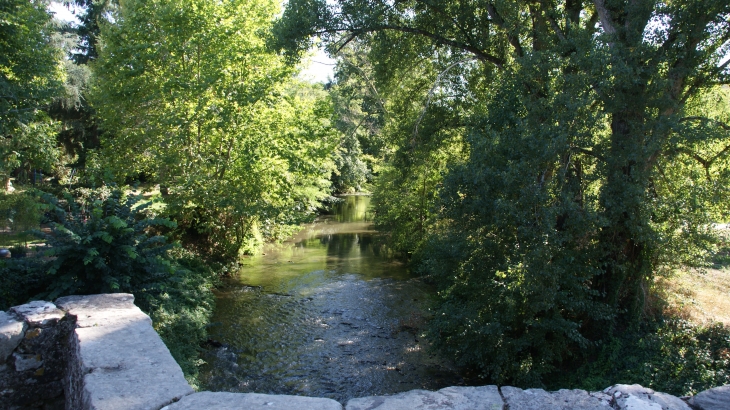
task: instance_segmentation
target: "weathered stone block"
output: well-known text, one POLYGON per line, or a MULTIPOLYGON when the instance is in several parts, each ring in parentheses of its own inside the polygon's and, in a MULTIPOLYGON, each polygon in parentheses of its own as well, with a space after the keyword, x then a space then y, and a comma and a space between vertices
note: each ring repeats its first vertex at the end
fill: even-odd
POLYGON ((227 410, 250 409, 291 410, 342 410, 342 405, 336 401, 329 399, 298 396, 280 395, 270 395, 250 393, 201 392, 184 397, 179 401, 163 408, 163 410, 191 410, 206 409, 227 410))
POLYGON ((611 409, 610 404, 601 398, 591 394, 583 390, 561 390, 553 392, 548 392, 542 389, 529 389, 525 390, 518 388, 509 386, 505 386, 500 388, 506 404, 510 410, 580 410, 611 409))
POLYGON ((726 410, 730 409, 730 385, 724 385, 701 392, 689 399, 689 403, 700 410, 726 410))
POLYGON ((14 367, 17 372, 22 372, 30 370, 34 370, 39 368, 43 365, 43 361, 40 354, 22 354, 14 353, 14 367))
POLYGON ((65 316, 65 313, 56 307, 53 303, 44 301, 34 301, 27 304, 13 307, 9 310, 21 318, 32 327, 45 327, 50 326, 56 323, 65 316))
POLYGON ((436 392, 421 390, 415 390, 388 396, 375 396, 348 400, 346 410, 427 410, 451 409, 462 410, 501 410, 504 405, 497 386, 483 386, 479 387, 447 387, 436 392))
POLYGON ((618 384, 604 390, 605 393, 613 396, 617 407, 622 410, 690 410, 690 408, 685 402, 678 398, 668 394, 655 391, 637 384, 631 385, 626 385, 618 384))
MULTIPOLYGON (((76 347, 70 374, 71 379, 67 384, 67 409, 158 409, 194 392, 188 384, 178 364, 174 361, 167 348, 152 327, 146 315, 139 315, 136 309, 121 309, 128 312, 127 316, 116 313, 111 324, 75 329, 73 343, 76 347)), ((89 319, 93 321, 94 316, 90 315, 89 319)))
POLYGON ((23 338, 27 325, 25 322, 16 320, 16 318, 4 312, 0 312, 0 365, 4 364, 6 361, 17 347, 23 338))
POLYGON ((76 317, 77 327, 81 328, 97 326, 103 326, 144 321, 151 325, 151 319, 136 306, 134 304, 134 295, 120 293, 118 294, 110 294, 79 296, 73 296, 63 297, 56 300, 56 304, 71 315, 76 317))

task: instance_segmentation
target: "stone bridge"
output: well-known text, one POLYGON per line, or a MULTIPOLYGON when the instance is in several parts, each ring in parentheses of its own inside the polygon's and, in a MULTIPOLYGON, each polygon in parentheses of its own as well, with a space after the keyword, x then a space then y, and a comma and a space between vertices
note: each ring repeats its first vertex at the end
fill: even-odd
POLYGON ((0 312, 0 410, 9 410, 29 408, 83 410, 91 409, 110 410, 264 409, 273 410, 415 410, 419 409, 560 410, 604 409, 627 410, 730 410, 730 385, 710 389, 692 397, 680 398, 636 385, 616 385, 599 392, 568 390, 549 392, 539 389, 521 389, 508 386, 450 387, 435 391, 416 390, 389 396, 379 396, 351 399, 345 404, 324 398, 247 393, 195 392, 186 381, 181 370, 152 326, 150 318, 134 305, 131 294, 106 294, 100 295, 63 297, 53 302, 38 301, 12 308, 7 312, 0 312))

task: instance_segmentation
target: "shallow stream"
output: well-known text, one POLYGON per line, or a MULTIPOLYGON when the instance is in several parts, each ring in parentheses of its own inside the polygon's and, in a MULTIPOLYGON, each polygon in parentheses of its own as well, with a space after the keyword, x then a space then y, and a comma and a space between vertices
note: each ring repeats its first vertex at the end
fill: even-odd
POLYGON ((245 259, 239 273, 217 292, 217 306, 209 333, 217 347, 211 347, 202 358, 208 363, 203 367, 200 379, 205 389, 215 391, 250 392, 328 397, 344 403, 350 398, 395 393, 419 388, 432 390, 461 383, 461 379, 452 367, 431 350, 422 333, 432 302, 432 290, 409 272, 402 263, 389 257, 368 220, 369 196, 347 196, 336 208, 336 214, 322 217, 284 244, 266 246, 263 255, 245 259))

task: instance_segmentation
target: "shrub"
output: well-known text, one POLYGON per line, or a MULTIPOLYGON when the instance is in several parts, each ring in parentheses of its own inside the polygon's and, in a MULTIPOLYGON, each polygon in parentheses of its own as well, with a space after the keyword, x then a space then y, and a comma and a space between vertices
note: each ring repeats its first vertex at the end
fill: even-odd
POLYGON ((61 201, 52 195, 41 193, 47 211, 46 216, 53 221, 51 234, 45 235, 49 247, 41 257, 5 260, 0 260, 0 310, 35 299, 52 300, 60 296, 116 292, 127 292, 135 295, 135 303, 152 318, 154 326, 191 383, 196 384, 197 366, 201 364, 198 353, 200 343, 206 339, 206 327, 213 309, 214 301, 211 290, 215 277, 214 272, 199 259, 175 243, 169 243, 161 233, 163 229, 176 227, 174 223, 164 218, 157 218, 148 211, 151 203, 138 196, 128 196, 120 189, 78 189, 73 196, 66 193, 61 201))
POLYGON ((42 212, 42 207, 34 197, 34 191, 20 193, 0 194, 0 228, 8 228, 12 233, 21 235, 17 238, 26 243, 32 237, 29 231, 39 228, 42 212))
POLYGON ((214 306, 214 300, 211 289, 216 277, 214 271, 194 255, 177 247, 172 253, 179 268, 184 274, 178 276, 174 281, 169 281, 164 291, 156 295, 146 294, 136 303, 144 310, 149 313, 155 328, 182 369, 191 385, 197 386, 197 367, 203 363, 199 357, 200 343, 207 339, 206 328, 209 322, 214 306))
POLYGON ((46 272, 52 277, 45 297, 52 299, 63 295, 120 292, 130 292, 139 295, 147 293, 157 294, 165 290, 170 280, 181 274, 168 252, 175 246, 168 243, 165 237, 155 234, 155 228, 175 228, 174 222, 161 218, 146 218, 143 212, 150 204, 141 202, 141 197, 124 195, 122 191, 117 189, 110 192, 107 197, 98 197, 86 203, 66 194, 65 202, 59 203, 52 198, 46 197, 54 206, 54 210, 60 222, 52 223, 52 233, 45 236, 50 249, 46 251, 45 256, 52 258, 46 272))
POLYGON ((594 358, 576 369, 566 370, 545 379, 551 381, 547 386, 554 389, 574 387, 589 390, 599 390, 616 383, 632 384, 637 383, 656 390, 680 396, 694 394, 713 387, 730 383, 730 330, 719 323, 704 325, 696 325, 681 319, 671 318, 645 324, 642 328, 625 331, 620 337, 612 337, 593 350, 594 358))
POLYGON ((11 259, 0 259, 0 311, 4 311, 11 307, 25 303, 35 295, 39 294, 45 291, 48 283, 48 277, 44 272, 43 268, 45 265, 44 261, 39 258, 15 258, 11 259))
POLYGON ((46 237, 50 248, 45 255, 53 259, 44 267, 49 276, 45 296, 49 299, 72 294, 89 294, 115 292, 128 292, 135 295, 135 303, 152 318, 154 326, 193 385, 197 374, 199 344, 207 338, 205 328, 213 309, 213 297, 211 291, 214 276, 213 271, 192 255, 182 250, 178 243, 169 243, 160 231, 177 225, 168 219, 155 217, 147 212, 152 203, 139 196, 127 196, 119 189, 102 188, 98 190, 80 190, 76 198, 67 194, 62 202, 46 196, 58 221, 52 225, 52 233, 46 237))

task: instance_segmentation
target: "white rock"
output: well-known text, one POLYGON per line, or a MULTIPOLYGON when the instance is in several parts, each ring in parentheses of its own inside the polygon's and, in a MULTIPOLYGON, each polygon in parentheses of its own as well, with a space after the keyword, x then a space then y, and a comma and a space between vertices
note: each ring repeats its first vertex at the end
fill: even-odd
POLYGON ((132 304, 128 296, 110 295, 96 295, 98 296, 63 298, 57 302, 72 314, 81 315, 80 322, 88 326, 75 329, 73 342, 75 346, 74 378, 81 378, 80 383, 66 393, 71 408, 115 410, 120 409, 129 410, 158 409, 194 392, 187 382, 179 366, 172 357, 169 351, 151 325, 150 318, 132 304), (111 313, 105 311, 103 306, 110 306, 111 313))
POLYGON ((697 408, 701 410, 730 410, 730 385, 725 385, 706 390, 689 399, 689 403, 697 408))
POLYGON ((136 306, 134 304, 134 296, 130 294, 119 293, 117 294, 110 294, 79 296, 73 296, 63 297, 56 300, 56 305, 78 319, 76 326, 80 328, 121 324, 134 322, 145 321, 152 325, 151 319, 136 306))
POLYGON ((641 399, 636 396, 632 395, 628 395, 626 398, 618 401, 618 405, 620 409, 631 410, 662 410, 662 406, 657 403, 641 399))
POLYGON ((5 312, 0 312, 0 364, 5 362, 22 340, 27 326, 25 322, 16 320, 15 318, 5 312))
POLYGON ((590 395, 591 396, 601 401, 601 402, 607 406, 610 406, 611 404, 614 400, 613 396, 603 392, 591 392, 590 395))
POLYGON ((645 409, 668 410, 690 410, 690 408, 685 402, 678 398, 668 394, 655 391, 637 384, 631 385, 626 385, 618 384, 607 389, 607 391, 616 397, 616 403, 619 409, 624 410, 641 410, 645 409))
POLYGON ((561 390, 554 392, 547 392, 541 389, 529 389, 525 390, 509 386, 505 386, 500 388, 506 404, 510 410, 578 410, 611 409, 609 403, 602 399, 602 397, 596 397, 583 390, 561 390))
POLYGON ((10 310, 21 318, 31 326, 40 327, 45 327, 61 319, 65 316, 65 313, 56 307, 53 303, 45 301, 34 301, 27 304, 13 307, 10 310))
POLYGON ((166 406, 161 410, 197 410, 201 409, 222 410, 256 409, 263 408, 270 410, 342 410, 342 405, 336 401, 329 399, 298 396, 280 395, 270 395, 251 393, 201 392, 200 392, 182 398, 180 401, 166 406))
POLYGON ((78 341, 81 371, 83 375, 84 389, 81 402, 89 403, 89 409, 156 409, 175 401, 186 395, 193 393, 193 389, 187 383, 179 366, 174 360, 168 350, 152 327, 145 322, 112 326, 104 326, 75 329, 75 335, 78 341))
POLYGON ((19 372, 30 370, 38 369, 43 365, 43 361, 39 354, 35 355, 31 354, 22 354, 14 353, 13 355, 15 363, 15 370, 19 372))
POLYGON ((474 410, 501 410, 504 404, 496 386, 467 387, 457 386, 442 389, 436 392, 421 390, 415 390, 389 396, 375 396, 348 400, 346 410, 425 410, 451 409, 474 410))

